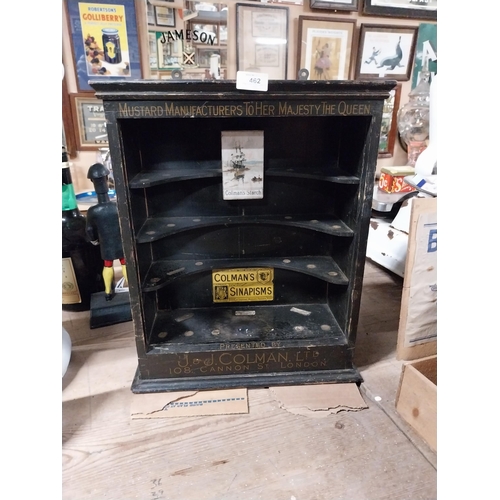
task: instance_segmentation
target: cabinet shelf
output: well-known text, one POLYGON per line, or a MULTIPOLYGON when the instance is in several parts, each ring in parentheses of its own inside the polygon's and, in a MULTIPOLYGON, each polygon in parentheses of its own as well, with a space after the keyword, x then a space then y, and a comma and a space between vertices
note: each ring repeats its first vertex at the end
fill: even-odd
POLYGON ((360 180, 358 176, 350 175, 340 168, 334 167, 330 168, 327 166, 317 165, 312 162, 307 162, 303 160, 289 159, 278 159, 269 161, 269 169, 265 171, 267 175, 285 177, 297 177, 307 179, 323 181, 341 184, 359 184, 360 180))
POLYGON ((277 306, 261 305, 251 307, 247 305, 234 305, 215 308, 201 308, 179 309, 175 311, 158 311, 153 325, 150 344, 154 351, 160 351, 166 348, 171 351, 178 349, 184 352, 194 349, 199 350, 202 343, 204 350, 216 349, 221 342, 239 343, 236 347, 258 348, 257 342, 278 342, 285 340, 293 346, 308 344, 313 340, 318 342, 318 336, 326 345, 347 346, 347 339, 327 304, 309 303, 277 306))
POLYGON ((210 271, 214 269, 222 269, 240 267, 269 267, 288 270, 312 276, 328 283, 339 285, 347 285, 349 280, 332 258, 325 256, 292 256, 288 257, 249 259, 244 258, 236 259, 165 260, 153 261, 147 273, 142 286, 143 292, 152 292, 157 291, 177 279, 191 274, 210 271))
POLYGON ((186 217, 155 217, 147 219, 137 235, 138 244, 150 243, 177 233, 202 228, 207 228, 219 226, 272 225, 299 227, 335 236, 352 238, 355 234, 345 223, 338 219, 318 214, 313 214, 306 217, 302 215, 290 215, 280 216, 276 215, 264 216, 238 216, 186 217))
POLYGON ((165 168, 160 170, 146 170, 140 173, 130 180, 129 187, 133 189, 146 188, 167 183, 181 181, 214 177, 222 177, 221 162, 217 161, 184 161, 168 162, 164 164, 165 168))
MULTIPOLYGON (((162 169, 146 170, 136 175, 130 180, 129 187, 133 189, 147 188, 167 183, 198 179, 222 177, 221 161, 217 160, 209 161, 180 161, 164 163, 162 169)), ((269 160, 269 168, 265 170, 265 175, 277 177, 294 177, 343 184, 359 184, 359 177, 348 174, 341 169, 324 166, 310 165, 315 162, 309 162, 285 159, 287 160, 269 160)))

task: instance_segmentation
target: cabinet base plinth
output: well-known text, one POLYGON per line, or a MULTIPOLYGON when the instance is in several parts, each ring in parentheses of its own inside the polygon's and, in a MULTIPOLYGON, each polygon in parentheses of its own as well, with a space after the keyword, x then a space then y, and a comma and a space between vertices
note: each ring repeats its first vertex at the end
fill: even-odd
POLYGON ((148 379, 143 379, 137 369, 131 388, 132 392, 137 394, 195 390, 214 390, 236 388, 263 388, 275 386, 332 383, 355 383, 359 385, 364 381, 356 367, 349 368, 351 369, 313 371, 278 373, 230 375, 217 377, 168 378, 148 379))
POLYGON ((125 292, 115 293, 111 301, 106 301, 106 297, 105 292, 99 292, 91 295, 90 328, 92 329, 130 321, 132 320, 130 301, 129 293, 125 292))

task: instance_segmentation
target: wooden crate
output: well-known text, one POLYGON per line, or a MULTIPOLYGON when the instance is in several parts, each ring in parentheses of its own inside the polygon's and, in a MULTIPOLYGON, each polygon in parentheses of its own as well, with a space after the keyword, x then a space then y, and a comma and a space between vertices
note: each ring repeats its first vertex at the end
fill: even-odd
POLYGON ((396 408, 398 412, 410 425, 427 443, 434 451, 437 451, 437 356, 435 355, 404 363, 402 371, 398 391, 396 398, 396 408))
POLYGON ((404 278, 399 327, 398 332, 397 359, 407 361, 420 359, 437 354, 437 291, 432 288, 437 285, 437 198, 412 198, 409 228, 408 246, 404 274, 404 278), (436 237, 431 244, 426 238, 430 237, 430 230, 436 237))

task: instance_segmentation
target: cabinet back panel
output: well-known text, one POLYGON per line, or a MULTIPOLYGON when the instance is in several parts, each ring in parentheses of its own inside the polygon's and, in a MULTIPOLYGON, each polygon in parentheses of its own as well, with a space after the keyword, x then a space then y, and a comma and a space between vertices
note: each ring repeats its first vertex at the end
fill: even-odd
POLYGON ((198 216, 239 215, 240 211, 239 204, 233 201, 227 201, 222 199, 222 187, 221 178, 217 179, 194 179, 187 181, 178 182, 171 184, 168 193, 165 192, 164 186, 157 186, 148 189, 148 212, 150 216, 164 216, 173 217, 198 216))
POLYGON ((166 194, 162 185, 147 189, 147 203, 149 216, 180 217, 188 216, 249 215, 274 215, 328 213, 333 215, 334 197, 333 198, 334 187, 332 183, 316 180, 308 180, 293 178, 267 177, 264 171, 264 195, 262 199, 250 200, 224 200, 221 178, 195 179, 174 183, 166 194))
MULTIPOLYGON (((313 277, 299 273, 278 269, 274 269, 274 299, 270 301, 248 301, 230 302, 231 307, 249 307, 260 304, 271 305, 292 304, 314 304, 327 302, 327 290, 329 286, 341 295, 345 293, 346 287, 330 285, 313 277)), ((229 303, 214 303, 212 293, 212 273, 201 272, 196 274, 180 278, 168 286, 158 291, 158 309, 163 310, 171 310, 191 308, 216 307, 225 308, 229 303)))
POLYGON ((331 167, 340 167, 353 176, 359 173, 362 153, 371 120, 370 116, 349 116, 316 116, 310 117, 237 118, 216 118, 209 120, 202 118, 171 118, 163 120, 151 119, 141 119, 141 126, 137 127, 135 120, 125 119, 119 120, 125 149, 129 143, 140 150, 143 169, 164 169, 169 161, 212 161, 221 159, 221 132, 235 130, 264 130, 264 159, 289 159, 309 161, 313 164, 323 163, 331 167))
MULTIPOLYGON (((202 228, 180 233, 151 243, 153 260, 166 259, 174 260, 195 259, 212 259, 228 257, 234 258, 304 256, 309 255, 330 255, 333 237, 329 235, 298 228, 259 224, 255 226, 237 226, 225 228, 213 228, 209 231, 202 228)), ((340 238, 334 238, 336 242, 343 243, 340 238)))

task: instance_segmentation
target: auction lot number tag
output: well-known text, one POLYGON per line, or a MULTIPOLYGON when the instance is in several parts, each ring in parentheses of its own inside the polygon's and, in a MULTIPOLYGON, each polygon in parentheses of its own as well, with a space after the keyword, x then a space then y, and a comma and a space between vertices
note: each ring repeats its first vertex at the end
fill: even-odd
POLYGON ((268 75, 263 73, 248 72, 242 71, 238 71, 237 74, 236 84, 236 88, 240 90, 267 91, 268 89, 268 75))

